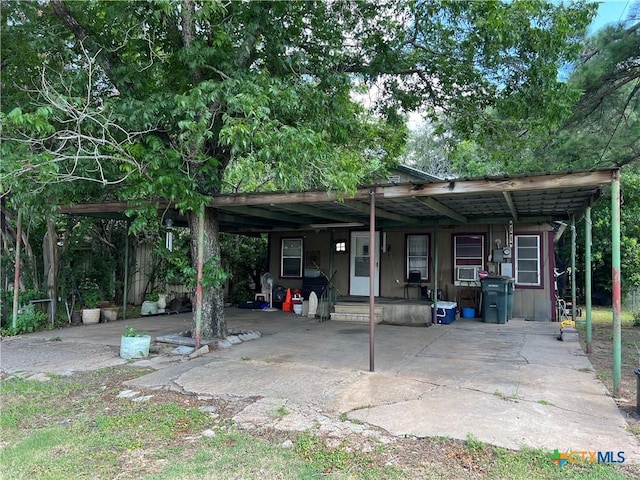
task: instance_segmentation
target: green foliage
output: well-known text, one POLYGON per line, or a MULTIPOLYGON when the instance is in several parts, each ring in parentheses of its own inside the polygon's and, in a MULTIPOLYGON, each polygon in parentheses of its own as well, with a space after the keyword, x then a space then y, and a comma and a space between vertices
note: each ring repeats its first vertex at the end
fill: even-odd
POLYGON ((124 182, 123 199, 163 198, 177 202, 178 207, 194 212, 212 192, 326 188, 347 192, 393 162, 404 142, 403 118, 397 112, 423 105, 432 111, 447 109, 453 130, 487 136, 489 132, 508 132, 563 115, 574 96, 569 86, 556 81, 557 68, 578 53, 580 36, 595 7, 579 4, 550 6, 543 2, 391 2, 363 3, 260 2, 197 5, 190 25, 175 3, 149 3, 144 6, 123 2, 107 7, 102 3, 64 4, 65 13, 78 23, 75 32, 61 21, 64 17, 48 3, 39 8, 9 2, 4 17, 22 20, 8 23, 2 34, 25 40, 20 48, 13 45, 5 51, 9 59, 21 58, 21 50, 49 52, 48 66, 43 76, 41 58, 30 54, 7 70, 10 79, 43 78, 42 101, 31 104, 16 88, 3 101, 5 144, 12 184, 23 176, 43 188, 54 188, 58 196, 75 194, 64 181, 77 177, 104 186, 124 182), (352 91, 382 77, 377 117, 352 100, 352 91), (59 138, 77 138, 79 143, 62 141, 54 152, 42 140, 61 131, 62 122, 79 117, 78 130, 67 131, 59 138), (91 137, 104 139, 97 147, 102 157, 71 154, 79 144, 81 153, 96 152, 91 137), (82 30, 86 52, 73 51, 74 34, 82 30), (120 45, 123 37, 128 39, 116 54, 109 54, 111 45, 120 45), (496 117, 483 115, 490 104, 496 109, 496 117), (71 62, 92 68, 61 68, 71 62), (26 166, 24 152, 34 152, 26 166), (196 34, 187 40, 188 28, 196 34), (128 131, 127 143, 120 139, 128 131))
POLYGON ((473 452, 479 452, 485 449, 484 443, 479 440, 473 435, 469 433, 466 438, 465 447, 468 451, 473 452))
POLYGON ((15 327, 13 326, 11 318, 6 320, 7 327, 2 330, 3 335, 17 335, 23 333, 32 333, 42 329, 47 326, 48 318, 47 313, 35 309, 34 305, 30 304, 20 310, 18 313, 15 327))
MULTIPOLYGON (((557 123, 575 99, 575 88, 557 81, 557 68, 579 52, 581 36, 597 5, 578 2, 567 5, 528 0, 473 2, 420 2, 390 0, 375 2, 191 2, 192 8, 178 2, 3 2, 2 17, 3 99, 0 118, 3 189, 12 193, 9 201, 49 213, 53 204, 107 200, 129 201, 134 215, 133 232, 156 231, 157 199, 169 200, 185 215, 199 211, 211 196, 223 192, 244 192, 317 188, 347 194, 395 163, 406 138, 403 113, 423 106, 428 113, 447 111, 450 130, 477 144, 459 156, 492 152, 499 162, 523 149, 520 132, 537 132, 557 123), (382 88, 371 109, 354 100, 354 90, 366 91, 374 84, 382 88)), ((215 242, 205 257, 204 285, 215 290, 210 298, 220 302, 219 288, 228 276, 215 242)), ((183 256, 170 269, 192 287, 196 267, 183 256)), ((122 261, 112 251, 104 258, 104 273, 121 269, 122 261)), ((218 231, 214 217, 208 217, 205 230, 214 238, 218 231)), ((114 296, 117 284, 100 285, 104 295, 114 296)), ((119 244, 102 235, 113 251, 119 244)), ((88 273, 85 277, 96 281, 99 277, 88 273)))
POLYGON ((150 292, 145 295, 145 299, 146 301, 157 302, 159 299, 159 293, 155 292, 150 292))
MULTIPOLYGON (((623 169, 621 177, 621 189, 623 200, 621 211, 621 273, 623 290, 627 291, 640 287, 640 166, 630 165, 623 169)), ((610 192, 606 192, 592 210, 593 238, 592 253, 593 279, 594 291, 611 291, 611 201, 610 192)), ((584 259, 584 228, 577 228, 577 251, 579 262, 584 259)), ((564 258, 569 259, 570 239, 567 235, 560 246, 564 258)), ((584 271, 577 270, 579 284, 583 284, 584 271)))
POLYGON ((606 27, 585 43, 582 59, 569 79, 570 83, 583 91, 580 101, 568 122, 564 124, 549 147, 549 155, 561 158, 565 167, 580 168, 606 167, 627 165, 638 160, 640 121, 640 92, 637 81, 638 70, 637 63, 640 46, 640 25, 637 20, 606 27))
POLYGON ((268 243, 266 236, 252 237, 224 234, 220 234, 221 246, 221 255, 224 260, 225 268, 229 270, 231 288, 229 301, 235 304, 248 300, 252 300, 255 292, 249 291, 248 282, 250 278, 258 289, 261 274, 266 271, 268 253, 267 248, 268 243))
POLYGON ((90 281, 84 281, 80 287, 81 291, 82 304, 87 308, 92 309, 97 308, 102 298, 99 287, 94 283, 90 281))
POLYGON ((632 323, 634 327, 640 326, 640 308, 639 310, 635 310, 632 314, 632 323))
POLYGON ((147 334, 138 331, 136 328, 129 326, 125 326, 125 330, 122 336, 125 337, 135 337, 144 336, 147 334))
POLYGON ((317 436, 313 432, 305 431, 298 436, 294 446, 295 451, 304 459, 317 465, 318 469, 326 474, 333 472, 343 471, 348 468, 352 464, 360 468, 367 466, 372 460, 366 455, 359 452, 349 452, 341 448, 330 448, 317 436))

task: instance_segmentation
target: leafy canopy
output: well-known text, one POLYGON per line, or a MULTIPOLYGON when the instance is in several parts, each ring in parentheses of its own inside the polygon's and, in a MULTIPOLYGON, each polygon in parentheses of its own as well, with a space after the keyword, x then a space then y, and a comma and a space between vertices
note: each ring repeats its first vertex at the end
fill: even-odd
POLYGON ((128 199, 164 197, 191 211, 216 192, 282 189, 328 188, 348 191, 394 162, 404 143, 403 112, 421 107, 431 114, 446 112, 453 129, 475 139, 496 141, 560 118, 576 98, 571 86, 557 81, 557 68, 577 53, 581 37, 595 6, 580 2, 559 6, 539 0, 467 2, 193 2, 65 2, 53 0, 47 4, 3 1, 3 53, 6 89, 2 120, 5 187, 18 195, 21 185, 29 185, 24 193, 48 189, 67 201, 78 201, 77 187, 67 184, 80 179, 104 187, 88 195, 111 195, 128 199), (374 116, 351 96, 356 83, 367 88, 375 84, 381 87, 374 116))

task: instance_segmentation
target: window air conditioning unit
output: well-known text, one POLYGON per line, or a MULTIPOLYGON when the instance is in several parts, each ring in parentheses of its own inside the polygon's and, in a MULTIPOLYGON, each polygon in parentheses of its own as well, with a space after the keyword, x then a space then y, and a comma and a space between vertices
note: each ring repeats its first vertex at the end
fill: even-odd
POLYGON ((456 280, 461 281, 478 281, 479 277, 478 275, 479 267, 457 267, 457 273, 456 280))

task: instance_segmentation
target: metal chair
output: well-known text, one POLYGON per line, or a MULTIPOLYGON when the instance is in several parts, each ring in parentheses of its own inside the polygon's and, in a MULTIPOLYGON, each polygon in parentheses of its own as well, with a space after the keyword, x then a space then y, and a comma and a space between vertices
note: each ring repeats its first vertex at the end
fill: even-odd
MULTIPOLYGON (((571 320, 575 321, 575 318, 573 318, 573 306, 572 302, 565 301, 563 298, 556 296, 556 305, 557 321, 562 322, 567 320, 571 320)), ((576 307, 576 317, 582 317, 582 311, 580 307, 576 307)))
POLYGON ((405 283, 404 288, 404 298, 409 298, 409 288, 418 288, 418 298, 421 298, 422 294, 422 281, 421 272, 417 270, 411 270, 409 274, 407 283, 405 283))

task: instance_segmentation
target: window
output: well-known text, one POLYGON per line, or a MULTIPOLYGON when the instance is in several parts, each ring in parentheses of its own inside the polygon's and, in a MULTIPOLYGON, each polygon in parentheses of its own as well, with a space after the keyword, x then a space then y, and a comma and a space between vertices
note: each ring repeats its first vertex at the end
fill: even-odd
POLYGON ((484 244, 485 239, 483 235, 454 235, 453 240, 454 246, 453 250, 454 256, 453 267, 454 265, 454 280, 477 280, 477 271, 484 270, 484 253, 485 249, 484 244))
POLYGON ((541 264, 540 257, 540 235, 515 235, 515 274, 516 284, 523 285, 537 286, 541 285, 541 275, 540 268, 541 264))
POLYGON ((281 240, 281 277, 302 277, 303 259, 303 240, 300 238, 289 238, 281 240))
POLYGON ((409 272, 416 270, 421 272, 421 279, 428 280, 429 267, 428 263, 429 253, 429 239, 428 235, 407 235, 406 240, 406 253, 407 251, 405 278, 409 278, 409 272))

